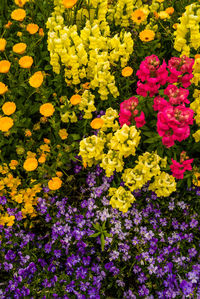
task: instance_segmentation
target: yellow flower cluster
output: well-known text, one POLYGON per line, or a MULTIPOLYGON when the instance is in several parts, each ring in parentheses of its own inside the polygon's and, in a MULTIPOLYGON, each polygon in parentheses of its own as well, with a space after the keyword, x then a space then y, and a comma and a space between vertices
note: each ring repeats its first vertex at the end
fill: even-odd
POLYGON ((177 25, 177 29, 174 34, 175 34, 176 38, 175 37, 174 47, 177 51, 181 52, 181 55, 185 55, 189 57, 190 53, 190 48, 194 48, 196 50, 199 48, 200 44, 200 33, 199 29, 200 15, 200 4, 196 3, 189 4, 191 5, 186 6, 186 11, 185 11, 180 19, 180 24, 177 25))
POLYGON ((123 127, 115 132, 113 137, 111 139, 109 144, 108 145, 112 150, 120 152, 120 155, 124 156, 125 158, 131 155, 135 155, 135 152, 138 145, 140 141, 140 137, 141 138, 138 131, 136 130, 135 126, 130 126, 130 127, 125 124, 124 123, 123 127))
MULTIPOLYGON (((105 171, 106 172, 106 176, 109 177, 113 175, 114 171, 120 172, 123 170, 124 164, 123 158, 126 157, 125 158, 131 155, 135 155, 135 152, 141 138, 139 133, 136 129, 135 126, 128 127, 125 123, 122 128, 117 130, 114 134, 114 136, 113 137, 112 133, 106 135, 107 140, 107 144, 106 145, 108 149, 108 153, 103 155, 102 162, 100 165, 105 171)), ((101 135, 101 130, 100 133, 101 135)))
MULTIPOLYGON (((190 104, 190 108, 195 112, 195 114, 194 118, 198 126, 200 126, 200 90, 195 89, 193 96, 196 99, 190 104)), ((196 131, 192 136, 194 137, 195 141, 195 142, 199 142, 200 140, 200 129, 196 131)))
POLYGON ((127 27, 130 25, 129 21, 134 8, 132 0, 118 0, 115 7, 115 12, 114 17, 115 25, 120 25, 123 27, 127 27))
MULTIPOLYGON (((133 51, 133 41, 131 37, 131 33, 123 32, 112 37, 109 24, 106 20, 107 1, 91 1, 90 5, 93 11, 93 15, 97 15, 97 19, 92 18, 90 15, 83 28, 79 30, 78 25, 65 26, 62 14, 64 13, 63 6, 59 1, 55 0, 54 3, 56 5, 51 17, 48 19, 47 26, 49 30, 48 35, 48 49, 50 52, 50 62, 53 67, 54 72, 58 74, 60 73, 61 64, 64 65, 66 83, 70 85, 84 83, 85 79, 90 80, 90 86, 93 90, 97 88, 102 100, 106 100, 109 94, 116 98, 119 94, 118 90, 115 84, 115 78, 111 67, 120 61, 122 67, 126 66, 130 56, 133 51)), ((131 2, 130 0, 125 1, 131 2)))
POLYGON ((139 189, 149 181, 155 176, 160 174, 160 167, 159 163, 161 162, 161 166, 164 165, 166 160, 158 156, 155 152, 149 153, 150 152, 145 152, 144 154, 138 157, 138 161, 136 161, 136 165, 133 169, 131 168, 125 169, 125 170, 122 176, 122 179, 127 187, 132 191, 139 189))
POLYGON ((118 189, 114 188, 110 188, 109 191, 109 196, 111 196, 110 203, 113 208, 116 208, 120 210, 121 212, 126 213, 131 205, 135 200, 135 197, 130 193, 132 192, 125 190, 121 185, 118 189))
POLYGON ((61 115, 61 121, 65 123, 68 123, 70 121, 72 123, 77 122, 77 120, 78 120, 75 112, 77 108, 76 107, 74 108, 70 101, 65 97, 63 95, 62 100, 65 103, 59 107, 61 107, 60 117, 61 115))
POLYGON ((104 154, 102 158, 102 162, 100 165, 105 171, 106 172, 106 176, 109 177, 113 175, 114 171, 120 172, 123 170, 124 164, 123 157, 119 151, 109 150, 107 154, 104 154))
POLYGON ((79 154, 82 158, 83 162, 83 164, 85 163, 90 167, 94 164, 96 164, 102 160, 104 147, 105 140, 95 135, 91 135, 93 136, 90 136, 81 140, 80 145, 80 150, 79 154))
POLYGON ((112 131, 117 131, 119 128, 119 124, 117 120, 116 120, 118 117, 119 116, 117 111, 110 107, 110 108, 107 109, 105 115, 101 116, 101 118, 103 121, 103 126, 101 127, 101 131, 104 132, 111 128, 112 128, 112 131))
POLYGON ((198 86, 200 79, 200 56, 198 53, 195 57, 195 62, 193 66, 193 78, 191 80, 192 83, 196 85, 194 86, 198 86))
POLYGON ((156 193, 157 196, 160 197, 169 197, 172 192, 176 191, 176 182, 174 177, 165 172, 161 172, 160 174, 154 177, 154 182, 149 185, 149 190, 151 190, 156 193))
POLYGON ((81 98, 81 101, 78 107, 78 108, 80 111, 84 111, 85 114, 83 116, 84 119, 91 119, 92 117, 92 112, 96 111, 96 106, 95 108, 94 101, 95 97, 89 90, 85 90, 81 98))
MULTIPOLYGON (((0 196, 6 196, 6 198, 10 201, 8 202, 20 204, 22 205, 20 206, 23 218, 25 218, 28 214, 31 218, 36 216, 36 212, 34 208, 34 204, 36 206, 38 197, 36 196, 41 190, 42 189, 40 184, 35 184, 31 187, 24 189, 19 188, 20 184, 21 186, 21 181, 18 177, 14 177, 11 173, 10 169, 15 169, 18 164, 19 163, 15 160, 11 160, 9 167, 6 164, 0 165, 0 172, 2 175, 0 178, 0 196)), ((1 225, 5 225, 5 224, 9 226, 13 225, 15 218, 14 216, 8 216, 7 213, 2 214, 1 212, 0 219, 0 223, 1 225)), ((30 182, 34 184, 34 181, 30 182)))

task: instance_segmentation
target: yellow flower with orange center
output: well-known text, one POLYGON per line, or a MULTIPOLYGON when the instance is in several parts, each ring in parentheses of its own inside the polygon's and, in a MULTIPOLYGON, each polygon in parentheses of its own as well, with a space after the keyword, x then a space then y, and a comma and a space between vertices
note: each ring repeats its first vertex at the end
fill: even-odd
POLYGON ((146 17, 147 17, 145 13, 140 9, 136 9, 132 14, 131 17, 134 23, 138 24, 139 26, 145 19, 146 21, 146 17))
POLYGON ((72 105, 76 105, 80 103, 81 101, 81 96, 77 94, 75 95, 73 95, 70 99, 70 101, 72 105))
POLYGON ((26 29, 30 34, 34 34, 38 31, 39 27, 37 24, 31 23, 27 25, 26 28, 26 29))
POLYGON ((23 168, 27 171, 34 171, 38 166, 38 162, 36 158, 27 158, 24 163, 23 166, 23 168))
POLYGON ((67 139, 68 135, 67 131, 65 130, 67 129, 60 129, 59 131, 59 135, 62 140, 63 140, 67 139))
POLYGON ((24 43, 18 43, 14 45, 12 49, 13 51, 14 52, 18 54, 22 54, 26 51, 27 45, 24 43))
POLYGON ((23 21, 26 16, 26 11, 23 9, 15 9, 11 14, 11 18, 17 21, 23 21))
POLYGON ((27 2, 30 0, 15 0, 15 4, 19 6, 19 7, 23 7, 26 3, 27 2))
POLYGON ((4 38, 0 38, 0 50, 2 53, 5 49, 7 42, 4 38))
POLYGON ((75 5, 78 0, 63 0, 63 4, 65 7, 66 8, 71 8, 75 5))
POLYGON ((7 102, 3 104, 2 109, 5 115, 10 115, 14 113, 16 109, 16 104, 13 102, 7 102))
POLYGON ((29 79, 29 82, 30 86, 35 87, 33 88, 38 88, 42 85, 44 77, 43 76, 42 72, 41 71, 37 71, 39 72, 35 72, 29 79))
POLYGON ((62 184, 62 180, 58 177, 53 177, 48 183, 48 188, 51 190, 56 190, 60 188, 62 184))
POLYGON ((0 131, 4 132, 8 132, 9 130, 13 125, 13 119, 9 117, 0 117, 0 131))
POLYGON ((122 76, 127 77, 131 76, 133 72, 133 69, 130 67, 128 66, 122 69, 122 76))
POLYGON ((52 116, 55 110, 53 105, 50 103, 46 103, 40 106, 40 112, 43 116, 47 117, 52 116))
POLYGON ((1 60, 0 63, 0 73, 8 73, 8 72, 10 68, 11 63, 7 60, 1 60))
POLYGON ((174 12, 174 8, 173 7, 169 7, 165 10, 167 14, 172 15, 174 12))
POLYGON ((19 63, 20 67, 25 68, 27 69, 31 67, 33 63, 33 58, 30 56, 24 56, 19 59, 19 63))
POLYGON ((99 129, 103 126, 104 122, 103 119, 99 118, 95 118, 95 120, 94 118, 90 124, 93 129, 99 129))
POLYGON ((0 82, 0 95, 1 95, 5 94, 8 90, 8 88, 4 83, 0 82))
POLYGON ((142 31, 141 31, 139 35, 139 38, 142 40, 140 41, 148 42, 154 40, 155 36, 155 32, 151 30, 147 29, 146 29, 142 31))

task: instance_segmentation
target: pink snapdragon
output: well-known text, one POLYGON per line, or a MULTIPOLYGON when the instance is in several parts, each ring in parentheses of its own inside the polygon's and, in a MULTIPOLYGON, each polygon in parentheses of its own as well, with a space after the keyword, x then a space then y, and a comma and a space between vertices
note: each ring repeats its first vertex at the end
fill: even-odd
POLYGON ((189 137, 190 133, 190 129, 189 125, 193 124, 193 115, 194 113, 192 109, 188 108, 183 105, 176 106, 174 107, 169 102, 167 106, 166 106, 158 112, 157 119, 157 131, 159 135, 163 137, 162 140, 163 144, 167 147, 170 147, 174 145, 174 141, 176 141, 176 140, 180 142, 184 140, 189 137))
POLYGON ((136 91, 138 95, 141 95, 145 97, 147 96, 148 92, 150 97, 154 96, 158 91, 161 85, 163 85, 167 82, 168 78, 168 73, 166 69, 167 65, 164 60, 162 65, 160 65, 160 61, 156 55, 150 55, 152 56, 147 56, 144 61, 140 64, 140 67, 136 74, 140 80, 137 83, 137 87, 138 87, 136 91))
POLYGON ((194 59, 186 57, 184 54, 181 58, 177 57, 173 57, 169 60, 168 65, 168 66, 170 73, 168 80, 170 83, 181 82, 184 88, 186 88, 190 86, 191 84, 190 80, 193 78, 193 73, 192 75, 193 70, 192 68, 194 63, 194 59))
POLYGON ((184 178, 184 174, 186 170, 192 170, 192 166, 191 165, 194 159, 190 159, 182 161, 180 162, 182 163, 180 163, 175 160, 171 159, 172 161, 172 165, 170 165, 170 170, 171 168, 172 174, 173 176, 178 179, 182 179, 184 178))
POLYGON ((122 128, 123 124, 125 124, 130 125, 132 120, 135 120, 136 124, 136 127, 142 127, 145 123, 145 116, 143 112, 141 112, 140 116, 137 116, 139 112, 136 108, 138 104, 138 100, 136 97, 132 97, 127 100, 123 101, 120 105, 119 120, 120 125, 122 128))
POLYGON ((173 105, 179 105, 185 103, 189 104, 190 102, 187 98, 189 94, 189 90, 181 88, 179 88, 176 86, 171 84, 164 90, 164 94, 168 96, 169 100, 169 103, 173 105))

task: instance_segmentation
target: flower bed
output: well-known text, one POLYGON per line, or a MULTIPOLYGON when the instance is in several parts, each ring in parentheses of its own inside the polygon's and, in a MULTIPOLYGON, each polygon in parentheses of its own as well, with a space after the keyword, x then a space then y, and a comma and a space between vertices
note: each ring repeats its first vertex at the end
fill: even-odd
POLYGON ((0 41, 0 257, 0 298, 108 298, 200 298, 200 219, 199 215, 200 205, 200 128, 200 92, 199 88, 200 72, 199 35, 200 3, 191 0, 169 1, 163 0, 141 1, 119 0, 115 1, 101 0, 15 0, 11 3, 4 0, 0 21, 1 36, 0 41))

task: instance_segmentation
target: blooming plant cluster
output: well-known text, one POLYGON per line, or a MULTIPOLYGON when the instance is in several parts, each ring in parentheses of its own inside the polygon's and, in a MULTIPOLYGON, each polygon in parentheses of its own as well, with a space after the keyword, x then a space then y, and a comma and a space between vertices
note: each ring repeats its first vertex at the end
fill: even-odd
POLYGON ((19 298, 112 299, 200 298, 200 214, 200 144, 200 67, 199 40, 200 6, 199 1, 189 0, 40 0, 13 0, 0 3, 0 298, 5 299, 19 298))

